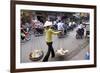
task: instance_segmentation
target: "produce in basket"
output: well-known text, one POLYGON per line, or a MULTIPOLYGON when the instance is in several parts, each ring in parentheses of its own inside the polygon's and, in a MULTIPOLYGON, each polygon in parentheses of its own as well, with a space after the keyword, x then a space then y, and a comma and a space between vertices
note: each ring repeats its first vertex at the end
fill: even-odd
POLYGON ((63 50, 65 49, 61 48, 57 50, 56 53, 58 56, 63 56, 70 51, 66 50, 63 50))
POLYGON ((38 60, 42 59, 43 55, 44 55, 43 51, 39 50, 33 50, 35 51, 31 52, 29 56, 30 60, 34 61, 38 61, 38 60))

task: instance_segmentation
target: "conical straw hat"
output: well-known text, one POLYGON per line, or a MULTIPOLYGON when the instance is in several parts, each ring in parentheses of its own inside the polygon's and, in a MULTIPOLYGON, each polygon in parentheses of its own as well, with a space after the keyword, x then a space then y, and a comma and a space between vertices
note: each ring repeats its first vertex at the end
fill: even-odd
POLYGON ((44 27, 51 26, 52 24, 52 22, 48 21, 46 21, 44 25, 44 27))

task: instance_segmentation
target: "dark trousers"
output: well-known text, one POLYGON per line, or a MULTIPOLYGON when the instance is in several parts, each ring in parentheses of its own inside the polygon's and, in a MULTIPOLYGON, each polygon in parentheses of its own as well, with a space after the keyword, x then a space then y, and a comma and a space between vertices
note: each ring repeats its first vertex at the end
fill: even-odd
POLYGON ((55 57, 55 54, 52 46, 52 42, 47 42, 48 48, 48 50, 43 60, 45 62, 46 60, 47 62, 51 52, 51 56, 54 57, 55 57))

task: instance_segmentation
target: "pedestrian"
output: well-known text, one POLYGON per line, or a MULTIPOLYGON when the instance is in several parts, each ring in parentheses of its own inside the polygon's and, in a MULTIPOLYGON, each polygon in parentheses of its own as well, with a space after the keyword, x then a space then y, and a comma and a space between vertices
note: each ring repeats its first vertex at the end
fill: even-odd
POLYGON ((54 32, 52 28, 51 30, 52 22, 48 21, 46 21, 44 25, 45 31, 45 35, 46 43, 48 47, 48 50, 43 60, 43 62, 49 61, 48 60, 48 59, 51 53, 52 58, 55 57, 55 53, 52 45, 53 43, 52 39, 52 35, 55 34, 56 35, 60 33, 59 31, 55 32, 55 30, 54 32))
POLYGON ((60 31, 62 33, 57 36, 60 38, 64 37, 64 22, 63 24, 61 20, 60 19, 57 25, 58 31, 60 31))
POLYGON ((89 60, 90 58, 90 54, 91 53, 87 52, 85 54, 85 60, 89 60))
POLYGON ((80 24, 77 29, 76 31, 80 38, 81 40, 84 34, 84 29, 82 24, 80 24))
POLYGON ((85 58, 84 56, 85 60, 90 60, 90 50, 89 47, 86 53, 85 54, 85 58))

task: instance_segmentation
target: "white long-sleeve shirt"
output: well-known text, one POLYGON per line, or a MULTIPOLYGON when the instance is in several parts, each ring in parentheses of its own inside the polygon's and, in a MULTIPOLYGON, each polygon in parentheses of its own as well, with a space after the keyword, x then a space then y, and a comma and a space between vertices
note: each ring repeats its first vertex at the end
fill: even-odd
POLYGON ((58 30, 64 30, 63 23, 60 22, 56 25, 58 26, 58 30))

